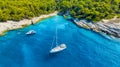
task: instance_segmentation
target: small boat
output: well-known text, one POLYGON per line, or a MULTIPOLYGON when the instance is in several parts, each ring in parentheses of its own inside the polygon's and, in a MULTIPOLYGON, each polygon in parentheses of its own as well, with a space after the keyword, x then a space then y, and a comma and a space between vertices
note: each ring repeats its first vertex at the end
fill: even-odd
POLYGON ((35 34, 37 32, 33 30, 31 30, 26 33, 28 35, 35 34))
POLYGON ((55 53, 65 50, 67 48, 65 44, 60 44, 62 45, 57 46, 49 51, 51 52, 49 53, 55 53))
POLYGON ((64 43, 59 45, 58 42, 57 31, 57 27, 56 25, 55 37, 54 39, 53 37, 53 39, 50 51, 48 52, 51 53, 55 53, 60 52, 66 49, 67 47, 65 43, 64 45, 64 43), (54 41, 57 42, 55 44, 57 46, 53 48, 52 46, 54 45, 54 41))

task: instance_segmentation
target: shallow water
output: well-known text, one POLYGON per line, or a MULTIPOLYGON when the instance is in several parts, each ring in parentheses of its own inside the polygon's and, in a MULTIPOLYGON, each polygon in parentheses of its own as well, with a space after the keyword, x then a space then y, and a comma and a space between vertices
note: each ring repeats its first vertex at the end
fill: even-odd
MULTIPOLYGON (((78 27, 74 24, 71 22, 66 20, 61 16, 55 16, 41 21, 38 23, 34 25, 26 27, 22 29, 12 31, 8 32, 5 36, 0 37, 0 67, 120 67, 120 41, 118 40, 113 39, 106 35, 105 35, 106 37, 92 31, 88 30, 78 27), (55 27, 57 24, 58 32, 58 40, 59 44, 64 43, 67 45, 67 49, 59 53, 53 54, 49 54, 50 49, 51 47, 52 41, 55 36, 55 27), (28 36, 24 34, 32 29, 32 30, 36 30, 37 34, 28 36)), ((54 45, 55 47, 55 42, 54 45)))

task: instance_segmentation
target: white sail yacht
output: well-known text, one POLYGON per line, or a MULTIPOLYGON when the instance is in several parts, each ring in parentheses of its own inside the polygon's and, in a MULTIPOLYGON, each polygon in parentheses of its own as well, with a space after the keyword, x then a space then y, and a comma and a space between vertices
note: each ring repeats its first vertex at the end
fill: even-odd
MULTIPOLYGON (((60 52, 66 49, 67 48, 66 44, 63 43, 63 44, 58 45, 57 38, 57 25, 56 27, 56 34, 55 38, 56 42, 56 47, 53 48, 51 47, 50 53, 55 53, 60 52)), ((54 38, 53 41, 54 43, 54 38)), ((53 47, 53 42, 52 45, 53 47)))

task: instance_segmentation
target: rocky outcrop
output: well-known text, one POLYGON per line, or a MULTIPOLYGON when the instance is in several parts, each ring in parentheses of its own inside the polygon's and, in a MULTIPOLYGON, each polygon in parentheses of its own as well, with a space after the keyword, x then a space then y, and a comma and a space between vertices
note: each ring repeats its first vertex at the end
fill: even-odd
POLYGON ((81 27, 92 30, 98 32, 103 32, 109 35, 113 35, 112 36, 120 38, 120 19, 113 19, 109 20, 103 20, 96 23, 94 22, 88 22, 85 20, 81 20, 79 21, 73 20, 75 24, 76 24, 81 27))
POLYGON ((9 21, 11 20, 4 22, 0 22, 0 37, 2 34, 3 36, 5 32, 11 30, 22 28, 29 25, 37 23, 40 19, 46 18, 57 15, 59 13, 56 11, 53 13, 45 15, 41 15, 38 17, 34 17, 31 19, 25 19, 18 21, 11 21, 13 20, 9 21))

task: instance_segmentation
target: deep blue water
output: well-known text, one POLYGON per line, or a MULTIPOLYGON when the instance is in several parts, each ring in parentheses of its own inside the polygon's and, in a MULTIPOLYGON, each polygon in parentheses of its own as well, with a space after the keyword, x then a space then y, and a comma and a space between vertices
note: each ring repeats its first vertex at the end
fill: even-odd
POLYGON ((78 27, 74 24, 71 22, 66 20, 61 16, 56 16, 54 17, 53 17, 40 21, 40 23, 26 27, 22 29, 11 31, 10 31, 4 36, 0 37, 0 67, 120 67, 120 41, 118 40, 113 39, 106 35, 104 36, 101 35, 92 31, 88 30, 78 27), (52 41, 55 35, 55 27, 57 23, 58 31, 58 38, 59 44, 64 43, 67 45, 67 49, 59 53, 53 54, 49 54, 49 51, 51 47, 52 41), (37 33, 34 35, 29 36, 25 35, 25 33, 32 29, 32 30, 36 30, 37 33))

